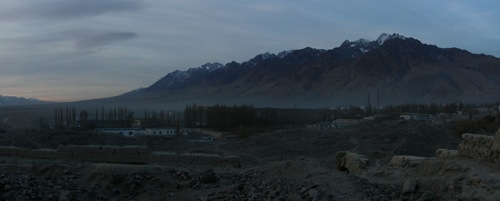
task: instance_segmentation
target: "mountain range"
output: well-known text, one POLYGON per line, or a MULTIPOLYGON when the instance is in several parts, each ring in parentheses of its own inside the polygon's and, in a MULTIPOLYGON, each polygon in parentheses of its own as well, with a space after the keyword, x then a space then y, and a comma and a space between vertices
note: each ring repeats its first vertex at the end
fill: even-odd
POLYGON ((233 61, 224 65, 219 63, 210 63, 183 71, 178 70, 167 74, 149 87, 132 91, 119 96, 84 102, 115 103, 142 105, 164 105, 174 107, 182 107, 190 103, 207 104, 250 104, 261 107, 325 107, 343 105, 381 105, 415 103, 448 103, 452 102, 481 103, 500 100, 500 59, 485 54, 474 54, 458 48, 441 48, 434 45, 425 44, 416 39, 396 34, 382 34, 374 41, 363 39, 352 41, 346 40, 338 47, 326 50, 307 47, 303 49, 286 51, 276 54, 266 53, 258 55, 246 62, 238 63, 233 61))
POLYGON ((6 96, 0 95, 0 106, 4 106, 21 105, 27 105, 42 104, 49 103, 51 102, 43 101, 38 99, 30 98, 19 97, 13 96, 6 96))

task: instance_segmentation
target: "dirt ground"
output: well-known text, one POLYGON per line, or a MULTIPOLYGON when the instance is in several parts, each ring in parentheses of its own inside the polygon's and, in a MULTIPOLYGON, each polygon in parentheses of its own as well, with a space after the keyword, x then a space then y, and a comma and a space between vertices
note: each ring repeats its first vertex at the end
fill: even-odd
POLYGON ((143 165, 93 163, 78 161, 70 161, 0 157, 0 197, 4 200, 416 200, 422 198, 429 200, 435 200, 440 197, 424 196, 412 197, 402 192, 403 179, 395 179, 399 170, 389 171, 383 168, 393 155, 414 155, 432 157, 438 148, 456 149, 460 140, 447 125, 431 125, 423 122, 411 121, 389 121, 376 123, 370 122, 350 127, 325 131, 295 130, 258 134, 242 139, 234 138, 222 139, 211 142, 191 142, 183 138, 151 137, 124 137, 117 135, 87 132, 6 129, 0 136, 0 146, 14 146, 32 149, 55 148, 59 145, 144 145, 155 151, 174 151, 178 153, 209 153, 223 155, 237 155, 241 157, 241 169, 228 166, 212 166, 177 164, 155 164, 143 165), (339 151, 352 151, 367 156, 378 172, 359 177, 337 170, 335 164, 335 154, 339 151))

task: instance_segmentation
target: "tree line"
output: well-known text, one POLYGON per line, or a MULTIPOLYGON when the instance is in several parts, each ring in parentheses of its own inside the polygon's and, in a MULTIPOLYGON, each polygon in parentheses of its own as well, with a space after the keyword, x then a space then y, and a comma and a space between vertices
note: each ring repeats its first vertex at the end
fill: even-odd
POLYGON ((301 109, 291 108, 287 109, 277 108, 255 108, 250 105, 237 105, 229 106, 218 104, 211 106, 205 106, 194 104, 185 106, 184 113, 184 123, 186 127, 197 128, 211 128, 224 131, 229 131, 235 128, 240 127, 276 128, 286 126, 298 126, 307 124, 333 120, 333 115, 334 111, 327 109, 301 109))
POLYGON ((357 106, 352 106, 332 108, 313 109, 293 108, 255 108, 250 105, 239 105, 229 106, 218 104, 211 106, 204 106, 195 104, 187 105, 184 110, 184 123, 186 127, 193 127, 212 128, 220 130, 230 130, 236 127, 243 126, 248 127, 275 128, 287 126, 294 126, 299 127, 320 122, 329 122, 338 119, 360 119, 367 116, 376 115, 383 115, 396 120, 400 114, 409 113, 421 113, 434 115, 442 113, 449 114, 459 111, 470 115, 478 113, 475 108, 484 107, 490 107, 493 105, 499 105, 500 103, 482 104, 483 105, 473 104, 466 104, 459 102, 448 104, 412 104, 392 105, 381 107, 373 107, 369 105, 361 107, 357 106))
POLYGON ((240 127, 248 127, 268 129, 273 129, 287 127, 299 127, 320 122, 328 122, 338 119, 360 119, 367 116, 374 115, 384 115, 398 118, 401 113, 424 113, 428 114, 453 113, 460 111, 471 115, 477 113, 476 108, 483 107, 489 107, 500 104, 499 102, 488 104, 465 104, 461 102, 449 104, 414 104, 392 105, 381 107, 373 107, 369 105, 364 107, 352 106, 332 108, 311 109, 295 108, 256 108, 251 105, 236 105, 230 106, 219 104, 211 106, 206 106, 194 104, 188 104, 182 112, 169 111, 145 110, 142 117, 138 117, 126 107, 101 108, 92 110, 78 110, 74 107, 61 107, 54 109, 53 118, 39 118, 37 126, 41 128, 47 128, 52 127, 57 129, 91 130, 97 128, 128 128, 133 127, 134 120, 140 120, 142 128, 173 127, 204 128, 213 128, 218 130, 227 131, 240 127))

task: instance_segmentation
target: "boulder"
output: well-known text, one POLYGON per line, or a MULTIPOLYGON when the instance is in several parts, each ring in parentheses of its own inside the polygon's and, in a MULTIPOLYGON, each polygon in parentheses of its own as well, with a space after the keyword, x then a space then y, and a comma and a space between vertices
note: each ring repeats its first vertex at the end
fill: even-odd
POLYGON ((409 179, 405 181, 403 185, 402 193, 404 194, 408 194, 415 193, 417 189, 417 180, 415 179, 409 179))
POLYGON ((436 152, 436 157, 439 158, 447 158, 454 157, 458 156, 458 150, 441 149, 437 149, 436 152))
POLYGON ((342 171, 346 171, 353 174, 357 174, 367 167, 368 163, 368 159, 364 156, 359 154, 347 151, 340 151, 336 153, 336 165, 337 169, 342 171))

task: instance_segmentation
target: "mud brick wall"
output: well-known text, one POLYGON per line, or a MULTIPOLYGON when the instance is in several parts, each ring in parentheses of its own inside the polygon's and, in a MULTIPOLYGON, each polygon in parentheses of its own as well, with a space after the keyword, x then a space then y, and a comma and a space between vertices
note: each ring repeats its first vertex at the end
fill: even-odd
POLYGON ((54 149, 40 149, 32 150, 16 147, 4 147, 0 146, 0 156, 26 157, 35 158, 60 159, 110 163, 133 164, 179 164, 212 165, 230 165, 234 167, 241 167, 241 160, 239 156, 228 156, 224 157, 214 154, 188 153, 178 154, 174 152, 151 152, 146 146, 111 146, 89 145, 61 145, 54 149))
POLYGON ((498 145, 493 146, 499 136, 498 131, 496 136, 480 135, 467 133, 462 135, 462 141, 459 145, 458 152, 459 155, 478 159, 491 162, 500 162, 500 152, 497 147, 498 145))

